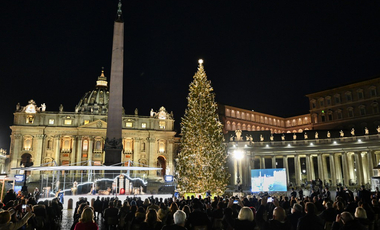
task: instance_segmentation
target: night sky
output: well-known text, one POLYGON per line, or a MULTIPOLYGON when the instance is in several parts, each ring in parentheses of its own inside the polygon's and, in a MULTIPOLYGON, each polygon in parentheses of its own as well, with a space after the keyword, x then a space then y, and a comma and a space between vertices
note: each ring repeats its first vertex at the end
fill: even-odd
MULTIPOLYGON (((284 117, 308 113, 309 105, 305 95, 338 86, 379 76, 380 72, 380 1, 292 1, 277 0, 263 1, 201 1, 195 0, 157 1, 123 1, 123 15, 125 23, 124 74, 124 93, 123 104, 127 114, 132 114, 137 107, 140 115, 148 115, 151 108, 158 110, 162 105, 175 114, 177 132, 187 103, 188 86, 198 66, 197 60, 202 57, 208 78, 212 81, 217 102, 284 117)), ((0 66, 2 93, 2 106, 0 124, 0 148, 9 149, 9 138, 15 106, 19 102, 24 107, 31 98, 38 104, 46 103, 48 111, 58 111, 59 104, 63 104, 65 111, 72 111, 86 91, 92 90, 103 65, 109 81, 110 74, 113 28, 118 0, 75 0, 55 1, 51 0, 27 1, 13 0, 2 2, 0 9, 1 24, 0 66)))

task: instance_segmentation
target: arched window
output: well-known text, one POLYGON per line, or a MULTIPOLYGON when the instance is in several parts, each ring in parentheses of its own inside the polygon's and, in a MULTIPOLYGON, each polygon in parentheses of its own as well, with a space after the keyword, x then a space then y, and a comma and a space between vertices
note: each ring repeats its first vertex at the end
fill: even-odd
POLYGON ((233 110, 231 110, 231 117, 237 117, 235 115, 235 111, 233 110))
POLYGON ((33 137, 31 136, 24 136, 24 145, 23 149, 26 150, 32 150, 32 146, 33 148, 32 143, 33 137))
POLYGON ((236 111, 236 116, 237 118, 241 118, 240 113, 240 111, 236 111))
POLYGON ((246 124, 243 124, 242 126, 242 130, 246 130, 246 124))
POLYGON ((226 130, 231 130, 231 125, 230 121, 227 121, 226 128, 226 130))
POLYGON ((166 149, 165 140, 159 140, 159 144, 158 148, 159 146, 158 150, 159 148, 159 153, 165 153, 166 151, 166 149))
POLYGON ((241 130, 241 124, 239 122, 237 125, 237 129, 240 130, 241 130))
POLYGON ((241 114, 241 119, 245 119, 245 113, 243 111, 241 114))
POLYGON ((255 121, 255 115, 253 114, 251 114, 251 121, 255 121))
POLYGON ((87 140, 83 140, 83 152, 87 152, 88 150, 88 140, 86 139, 87 140))
POLYGON ((234 121, 232 124, 232 131, 236 130, 236 123, 234 121))
POLYGON ((251 127, 248 123, 247 128, 248 129, 246 130, 251 131, 251 127))

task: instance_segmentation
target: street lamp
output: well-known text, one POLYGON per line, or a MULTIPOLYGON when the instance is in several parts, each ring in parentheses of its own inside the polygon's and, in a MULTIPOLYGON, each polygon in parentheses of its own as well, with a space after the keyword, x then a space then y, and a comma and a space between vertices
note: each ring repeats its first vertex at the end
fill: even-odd
MULTIPOLYGON (((27 175, 27 170, 25 169, 24 172, 24 183, 22 187, 22 190, 21 190, 26 197, 28 195, 28 191, 26 183, 27 175)), ((27 161, 23 163, 23 164, 25 168, 30 167, 33 166, 33 162, 30 162, 30 158, 27 158, 27 161)))
POLYGON ((239 165, 239 161, 243 159, 244 158, 244 154, 243 151, 237 150, 235 150, 234 153, 233 157, 236 159, 237 165, 237 190, 240 191, 240 185, 239 185, 241 181, 240 180, 239 165))

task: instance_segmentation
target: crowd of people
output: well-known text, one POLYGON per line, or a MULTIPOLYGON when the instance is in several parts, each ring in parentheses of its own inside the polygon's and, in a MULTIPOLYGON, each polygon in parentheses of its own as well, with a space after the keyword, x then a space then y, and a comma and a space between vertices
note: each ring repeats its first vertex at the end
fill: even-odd
POLYGON ((0 202, 0 230, 18 230, 16 229, 31 230, 60 229, 60 223, 62 219, 62 212, 63 206, 58 199, 38 201, 39 195, 37 193, 24 195, 20 193, 15 194, 13 189, 9 189, 2 202, 0 202))
MULTIPOLYGON (((338 188, 336 197, 332 199, 329 190, 326 188, 321 191, 314 191, 308 196, 304 196, 302 191, 291 190, 290 196, 275 196, 269 197, 267 193, 256 196, 236 197, 219 196, 215 197, 188 197, 164 199, 152 196, 144 200, 136 197, 129 197, 124 200, 120 200, 116 197, 99 197, 90 201, 81 197, 75 206, 71 230, 98 230, 101 225, 102 229, 129 230, 243 230, 247 229, 270 230, 345 230, 349 229, 362 230, 373 230, 380 229, 379 220, 380 208, 378 203, 380 196, 379 192, 372 193, 363 187, 355 195, 347 188, 338 188)), ((60 223, 62 216, 62 205, 57 198, 51 201, 37 202, 33 197, 21 199, 7 194, 6 204, 1 204, 0 221, 0 230, 7 229, 34 229, 38 230, 53 229, 60 229, 60 223)))

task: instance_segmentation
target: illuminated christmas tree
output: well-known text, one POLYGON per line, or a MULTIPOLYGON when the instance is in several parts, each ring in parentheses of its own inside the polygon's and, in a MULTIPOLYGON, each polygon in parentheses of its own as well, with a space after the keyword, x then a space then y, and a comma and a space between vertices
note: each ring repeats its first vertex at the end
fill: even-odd
POLYGON ((223 194, 227 186, 228 180, 230 175, 227 171, 226 164, 226 150, 223 141, 222 125, 217 114, 217 105, 211 84, 207 77, 203 67, 203 60, 199 60, 199 65, 197 73, 193 76, 194 80, 189 86, 188 105, 181 123, 181 131, 182 135, 181 142, 181 152, 179 153, 177 165, 178 179, 178 189, 182 192, 187 192, 204 193, 208 190, 215 194, 223 194))

